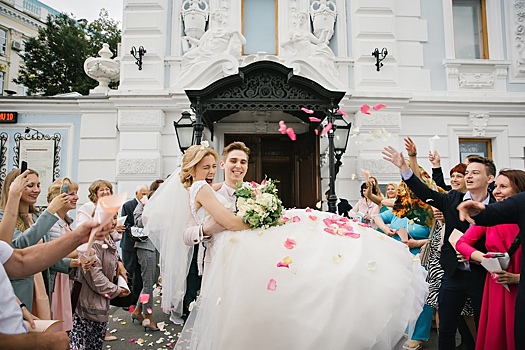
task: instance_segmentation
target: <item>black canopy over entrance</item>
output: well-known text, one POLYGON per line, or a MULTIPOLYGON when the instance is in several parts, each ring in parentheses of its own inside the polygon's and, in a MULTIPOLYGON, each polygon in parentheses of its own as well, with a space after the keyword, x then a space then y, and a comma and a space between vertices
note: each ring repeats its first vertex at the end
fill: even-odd
MULTIPOLYGON (((196 118, 194 125, 195 133, 195 142, 200 143, 204 127, 209 129, 213 139, 214 129, 214 124, 224 118, 239 111, 282 111, 292 115, 311 125, 310 130, 318 127, 319 123, 311 123, 308 117, 313 116, 323 120, 327 115, 329 120, 333 120, 340 101, 345 95, 345 91, 329 91, 314 81, 294 74, 292 69, 274 61, 258 61, 239 69, 238 74, 223 78, 213 83, 201 90, 185 90, 191 103, 191 107, 195 114, 196 118), (314 114, 308 114, 300 110, 303 107, 312 110, 314 114)), ((333 134, 329 134, 330 187, 332 193, 334 190, 334 173, 333 134)), ((335 211, 335 193, 333 193, 333 207, 335 211)))

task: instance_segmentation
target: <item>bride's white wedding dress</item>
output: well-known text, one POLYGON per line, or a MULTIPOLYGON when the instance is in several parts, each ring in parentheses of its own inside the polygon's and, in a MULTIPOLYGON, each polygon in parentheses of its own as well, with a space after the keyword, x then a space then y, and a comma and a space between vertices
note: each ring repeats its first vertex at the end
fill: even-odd
MULTIPOLYGON (((179 349, 258 350, 274 349, 299 350, 339 349, 343 350, 375 349, 379 350, 392 349, 402 336, 408 324, 415 322, 422 308, 428 289, 425 279, 426 273, 404 244, 354 222, 350 223, 355 234, 345 236, 329 233, 333 214, 307 209, 291 209, 284 214, 289 220, 285 225, 264 230, 227 231, 213 236, 213 259, 209 269, 205 271, 207 281, 175 348, 179 349)), ((190 189, 190 201, 193 214, 201 224, 209 215, 203 207, 195 210, 194 203, 197 191, 190 189)))

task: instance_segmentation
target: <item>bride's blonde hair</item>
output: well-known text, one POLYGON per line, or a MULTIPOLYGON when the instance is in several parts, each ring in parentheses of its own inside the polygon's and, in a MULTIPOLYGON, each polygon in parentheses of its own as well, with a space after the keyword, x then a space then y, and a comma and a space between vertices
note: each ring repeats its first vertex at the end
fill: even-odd
POLYGON ((218 159, 218 155, 212 148, 201 145, 193 145, 187 149, 183 156, 182 161, 182 165, 180 175, 180 180, 185 188, 189 188, 193 183, 193 179, 192 175, 198 163, 204 158, 209 155, 213 155, 217 163, 218 159))

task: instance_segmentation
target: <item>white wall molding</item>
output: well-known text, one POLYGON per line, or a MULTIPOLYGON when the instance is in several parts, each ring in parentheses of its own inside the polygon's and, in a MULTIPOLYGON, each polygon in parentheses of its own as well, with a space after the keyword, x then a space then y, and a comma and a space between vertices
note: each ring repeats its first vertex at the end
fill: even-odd
POLYGON ((164 112, 161 110, 118 110, 118 129, 121 131, 160 131, 164 127, 165 119, 164 112))

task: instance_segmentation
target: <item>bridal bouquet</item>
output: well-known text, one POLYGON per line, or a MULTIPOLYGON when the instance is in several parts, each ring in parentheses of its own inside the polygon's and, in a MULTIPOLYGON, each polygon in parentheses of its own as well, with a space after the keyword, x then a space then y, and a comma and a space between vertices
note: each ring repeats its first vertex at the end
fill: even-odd
POLYGON ((281 225, 280 220, 283 210, 282 202, 277 195, 277 189, 275 185, 277 181, 269 179, 270 180, 263 180, 260 185, 255 182, 244 182, 239 184, 235 193, 237 197, 237 210, 236 215, 242 218, 244 222, 248 224, 253 228, 266 228, 281 225))

